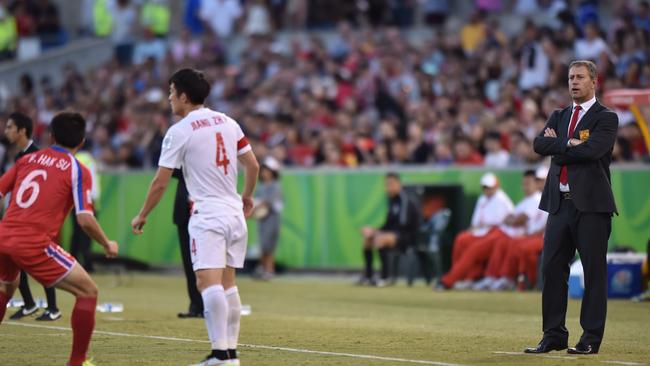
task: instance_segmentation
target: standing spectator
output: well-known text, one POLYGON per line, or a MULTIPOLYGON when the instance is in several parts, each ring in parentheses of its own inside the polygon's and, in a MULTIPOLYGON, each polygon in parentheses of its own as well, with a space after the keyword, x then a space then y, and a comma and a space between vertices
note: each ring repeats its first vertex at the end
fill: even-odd
POLYGON ((449 14, 449 0, 425 0, 423 6, 425 17, 425 22, 431 26, 438 27, 444 25, 449 14))
POLYGON ((550 70, 550 62, 546 52, 538 40, 538 31, 535 25, 532 21, 528 21, 525 27, 524 34, 524 43, 522 49, 520 60, 520 64, 519 87, 525 91, 537 87, 546 87, 550 70))
POLYGON ((98 37, 108 37, 111 33, 113 25, 113 16, 109 7, 114 3, 110 0, 86 0, 82 6, 82 9, 90 8, 90 11, 92 15, 90 21, 92 27, 87 29, 93 29, 93 34, 98 37))
POLYGON ((274 158, 270 156, 265 158, 261 166, 260 173, 260 185, 258 185, 256 192, 256 204, 252 215, 258 219, 258 236, 260 243, 262 254, 260 261, 260 265, 256 271, 256 275, 260 278, 266 280, 272 279, 275 273, 275 268, 274 253, 277 246, 281 224, 281 215, 284 205, 279 179, 280 163, 274 158))
POLYGON ((307 21, 308 15, 308 4, 307 0, 287 0, 288 2, 286 9, 287 17, 289 20, 289 28, 294 29, 305 29, 307 21))
POLYGON ((18 36, 16 22, 15 18, 7 11, 3 4, 0 4, 0 61, 11 59, 14 57, 17 46, 18 36))
POLYGON ((113 18, 111 36, 114 47, 115 57, 121 66, 129 66, 132 62, 135 39, 134 37, 137 14, 135 7, 129 0, 118 0, 109 10, 113 18))
POLYGON ((650 3, 644 0, 639 3, 635 16, 634 21, 635 25, 640 29, 646 32, 650 32, 650 3))
POLYGON ((202 34, 204 29, 199 15, 202 0, 185 0, 184 17, 184 22, 185 28, 189 30, 193 36, 202 34))
POLYGON ((147 33, 151 34, 157 38, 165 38, 168 36, 170 25, 171 13, 169 5, 166 0, 147 0, 140 10, 140 19, 141 25, 147 33))
POLYGON ((261 36, 269 34, 272 30, 271 17, 264 0, 254 0, 249 3, 246 10, 246 17, 243 30, 246 35, 253 36, 261 36))
POLYGON ((208 28, 216 35, 221 38, 226 38, 230 37, 235 29, 237 21, 242 15, 243 13, 241 6, 238 0, 202 0, 199 15, 201 19, 205 22, 208 28))
POLYGON ((483 43, 486 34, 485 13, 481 11, 476 11, 471 17, 470 22, 466 24, 462 27, 460 35, 462 48, 466 55, 473 55, 479 45, 483 43))
POLYGON ((39 0, 34 4, 33 11, 34 11, 33 16, 36 21, 37 32, 41 40, 41 46, 44 48, 61 45, 66 41, 65 33, 60 23, 59 11, 57 6, 49 0, 39 0))
POLYGON ((603 53, 607 54, 609 51, 607 44, 600 35, 597 23, 591 22, 586 25, 584 31, 584 38, 579 39, 575 42, 574 49, 576 59, 589 60, 595 62, 599 61, 603 53))

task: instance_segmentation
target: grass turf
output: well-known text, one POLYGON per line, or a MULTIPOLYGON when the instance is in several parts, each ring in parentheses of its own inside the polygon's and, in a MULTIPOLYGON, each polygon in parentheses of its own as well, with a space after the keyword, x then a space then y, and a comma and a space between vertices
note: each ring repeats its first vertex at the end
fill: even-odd
MULTIPOLYGON (((537 343, 541 336, 540 293, 509 293, 435 292, 421 285, 409 288, 402 284, 387 288, 354 287, 350 280, 322 277, 288 277, 269 283, 240 279, 239 286, 243 303, 252 305, 252 314, 242 318, 240 357, 243 365, 413 365, 419 363, 406 361, 429 361, 420 364, 498 365, 607 365, 611 361, 650 366, 650 304, 624 301, 610 301, 605 339, 598 356, 575 356, 560 352, 549 353, 550 357, 520 354, 523 348, 537 343), (295 349, 405 359, 401 360, 385 360, 262 348, 258 346, 285 347, 295 349), (517 352, 508 354, 494 352, 517 352)), ((203 320, 197 319, 178 320, 175 314, 188 306, 181 276, 136 274, 118 279, 111 275, 94 276, 100 287, 100 301, 122 302, 126 307, 124 313, 97 313, 96 330, 121 334, 95 333, 90 353, 98 366, 121 365, 187 365, 198 361, 210 351, 203 320), (171 337, 177 340, 128 337, 122 334, 171 337)), ((72 336, 68 330, 44 328, 40 326, 68 328, 73 298, 59 291, 60 306, 64 314, 61 320, 54 322, 38 322, 31 318, 17 322, 5 321, 0 327, 0 365, 65 365, 72 336)), ((578 301, 570 301, 567 323, 571 333, 570 344, 576 343, 580 335, 578 301)), ((42 289, 32 285, 35 296, 40 297, 42 289)), ((8 308, 6 319, 14 311, 8 308)))

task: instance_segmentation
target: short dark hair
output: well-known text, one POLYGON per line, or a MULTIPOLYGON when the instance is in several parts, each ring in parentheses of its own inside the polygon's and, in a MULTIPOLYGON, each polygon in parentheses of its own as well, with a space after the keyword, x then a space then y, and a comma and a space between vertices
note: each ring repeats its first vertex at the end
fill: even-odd
POLYGON ((524 177, 529 177, 536 178, 536 171, 531 169, 529 169, 524 172, 524 177))
POLYGON ((569 66, 569 70, 574 67, 586 67, 588 71, 589 75, 592 80, 596 80, 597 78, 597 68, 594 62, 587 60, 575 60, 577 61, 572 61, 569 66))
POLYGON ((177 71, 169 78, 169 85, 173 84, 177 94, 179 96, 184 93, 190 102, 195 105, 203 104, 210 92, 210 85, 201 71, 189 68, 185 68, 177 71))
POLYGON ((401 181, 399 174, 395 172, 389 172, 385 175, 385 179, 392 178, 392 179, 396 179, 397 181, 401 181))
POLYGON ((56 143, 64 147, 71 148, 76 148, 82 143, 85 137, 86 121, 79 113, 75 112, 66 111, 55 114, 50 125, 50 129, 56 143))
POLYGON ((16 126, 18 131, 24 129, 27 138, 31 138, 33 131, 33 122, 31 118, 25 114, 18 112, 14 112, 9 115, 9 119, 13 120, 13 121, 16 126))

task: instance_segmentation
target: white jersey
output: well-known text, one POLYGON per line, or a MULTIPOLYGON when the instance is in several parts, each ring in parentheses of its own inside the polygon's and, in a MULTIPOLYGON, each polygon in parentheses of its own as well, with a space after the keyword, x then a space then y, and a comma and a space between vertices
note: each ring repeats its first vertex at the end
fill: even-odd
POLYGON ((514 209, 513 214, 517 216, 523 213, 527 218, 525 226, 519 227, 510 226, 505 224, 500 226, 501 230, 511 237, 518 237, 531 234, 538 230, 546 224, 546 213, 538 208, 541 198, 541 192, 536 192, 526 197, 518 203, 514 209))
POLYGON ((510 214, 513 210, 513 204, 510 198, 499 188, 490 198, 483 194, 478 199, 472 216, 471 225, 474 228, 472 233, 476 236, 483 236, 487 234, 492 227, 500 225, 509 213, 510 214))
POLYGON ((528 219, 526 226, 526 235, 531 235, 545 228, 548 216, 548 213, 544 211, 539 209, 539 204, 541 200, 542 192, 536 192, 531 196, 529 205, 530 205, 526 212, 528 219))
POLYGON ((218 216, 243 215, 243 204, 240 196, 237 192, 237 162, 238 156, 250 151, 251 147, 239 125, 231 118, 222 113, 205 108, 201 108, 191 112, 184 118, 171 127, 163 140, 159 166, 172 169, 182 167, 190 198, 194 203, 194 211, 209 213, 218 216))

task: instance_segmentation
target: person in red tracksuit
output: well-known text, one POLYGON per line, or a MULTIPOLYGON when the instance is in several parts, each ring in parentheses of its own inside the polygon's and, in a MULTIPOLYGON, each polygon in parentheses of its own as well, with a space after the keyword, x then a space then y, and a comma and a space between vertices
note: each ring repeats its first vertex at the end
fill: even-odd
POLYGON ((547 169, 543 167, 536 171, 530 170, 525 172, 522 184, 526 196, 518 205, 516 209, 517 213, 510 216, 505 220, 506 224, 525 228, 525 235, 503 240, 497 242, 490 257, 483 282, 477 289, 506 290, 514 288, 517 274, 526 274, 530 284, 536 282, 537 260, 541 251, 543 234, 548 214, 538 209, 541 196, 541 192, 547 173, 547 169))
POLYGON ((472 285, 474 279, 481 277, 484 271, 482 266, 474 264, 474 258, 478 256, 488 258, 490 251, 486 255, 481 253, 492 245, 493 240, 502 236, 502 230, 498 227, 513 210, 513 204, 509 197, 500 189, 498 180, 494 174, 486 173, 481 179, 482 194, 477 201, 473 214, 470 228, 458 234, 455 239, 452 252, 452 268, 441 280, 436 287, 440 289, 449 289, 453 287, 457 289, 465 289, 472 285))

